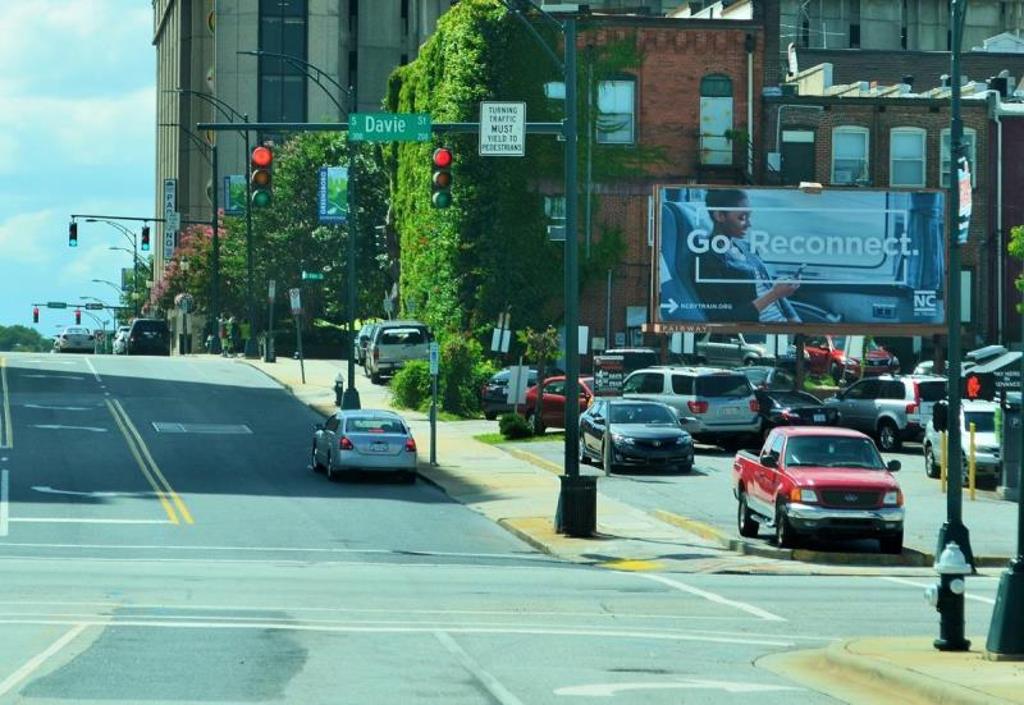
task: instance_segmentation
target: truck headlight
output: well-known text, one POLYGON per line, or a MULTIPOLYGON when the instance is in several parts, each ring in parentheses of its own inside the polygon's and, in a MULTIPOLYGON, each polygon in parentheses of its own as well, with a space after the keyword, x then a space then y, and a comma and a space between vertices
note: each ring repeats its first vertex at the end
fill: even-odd
POLYGON ((898 490, 893 490, 885 493, 883 497, 883 505, 890 506, 902 506, 902 493, 898 490))
POLYGON ((815 491, 811 489, 801 488, 794 487, 790 492, 790 500, 794 502, 809 503, 816 503, 819 501, 815 491))
POLYGON ((632 437, 625 436, 618 434, 612 434, 612 439, 614 443, 624 444, 629 445, 635 445, 635 441, 632 437))

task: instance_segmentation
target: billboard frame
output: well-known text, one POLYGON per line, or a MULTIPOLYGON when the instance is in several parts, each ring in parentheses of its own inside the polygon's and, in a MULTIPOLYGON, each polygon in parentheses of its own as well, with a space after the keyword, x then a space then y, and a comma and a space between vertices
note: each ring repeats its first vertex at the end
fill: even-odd
MULTIPOLYGON (((644 333, 664 334, 679 333, 750 333, 804 335, 926 336, 945 335, 948 331, 948 306, 943 305, 943 323, 914 324, 910 323, 879 324, 875 323, 787 323, 771 324, 752 322, 710 322, 658 321, 645 323, 642 329, 644 333)), ((931 188, 877 187, 868 188, 854 187, 826 187, 815 184, 813 189, 796 186, 784 186, 664 182, 652 184, 654 210, 654 242, 651 248, 649 300, 649 308, 652 317, 660 316, 660 274, 659 259, 661 252, 662 219, 661 194, 664 189, 736 188, 746 191, 764 190, 800 192, 811 195, 818 195, 826 191, 866 193, 936 193, 948 198, 948 189, 931 188)), ((949 269, 950 239, 950 224, 946 216, 943 220, 944 270, 942 278, 946 287, 943 295, 948 299, 951 273, 949 269)), ((948 212, 948 203, 943 209, 948 212)))

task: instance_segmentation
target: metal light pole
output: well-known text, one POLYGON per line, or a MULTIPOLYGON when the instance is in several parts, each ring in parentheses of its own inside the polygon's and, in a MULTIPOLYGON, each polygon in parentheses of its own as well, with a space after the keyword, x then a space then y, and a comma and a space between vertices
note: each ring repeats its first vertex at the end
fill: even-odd
MULTIPOLYGON (((133 291, 132 295, 133 299, 133 311, 136 318, 139 314, 138 262, 138 245, 136 233, 116 221, 99 218, 86 218, 84 222, 101 222, 109 225, 120 231, 129 241, 132 246, 132 250, 127 252, 133 256, 133 291)), ((127 251, 123 248, 116 248, 112 247, 109 249, 116 249, 127 251)))
MULTIPOLYGON (((356 291, 356 266, 357 202, 358 179, 356 177, 356 165, 352 150, 352 142, 346 142, 349 158, 349 174, 348 203, 349 209, 348 240, 346 270, 347 284, 347 327, 349 334, 347 361, 347 387, 343 393, 341 404, 341 409, 358 409, 362 406, 356 385, 354 356, 356 291)), ((281 59, 296 68, 323 90, 325 94, 338 110, 340 122, 356 105, 355 90, 352 85, 346 89, 327 72, 319 67, 300 58, 286 54, 261 50, 237 51, 236 54, 281 59), (337 90, 339 94, 344 95, 349 106, 347 111, 321 80, 321 78, 337 90)))
POLYGON ((577 223, 578 201, 577 40, 576 15, 568 14, 561 22, 530 0, 498 0, 523 23, 562 71, 565 90, 565 118, 562 125, 562 134, 565 140, 565 210, 564 283, 565 312, 564 317, 566 368, 564 468, 554 526, 558 532, 574 536, 590 536, 596 527, 596 478, 579 474, 578 450, 579 424, 578 265, 578 232, 577 223), (563 35, 563 60, 559 58, 528 20, 525 13, 535 11, 563 35))
POLYGON ((952 40, 951 63, 951 142, 950 148, 951 166, 950 182, 947 197, 948 229, 951 234, 949 263, 948 329, 947 377, 948 381, 948 472, 947 517, 938 534, 936 556, 940 555, 949 542, 955 542, 960 548, 967 562, 973 566, 974 561, 969 538, 969 532, 962 519, 962 458, 960 417, 961 405, 961 296, 959 225, 959 185, 956 177, 958 160, 963 151, 963 125, 961 117, 961 90, 960 55, 967 0, 950 0, 950 13, 952 40))

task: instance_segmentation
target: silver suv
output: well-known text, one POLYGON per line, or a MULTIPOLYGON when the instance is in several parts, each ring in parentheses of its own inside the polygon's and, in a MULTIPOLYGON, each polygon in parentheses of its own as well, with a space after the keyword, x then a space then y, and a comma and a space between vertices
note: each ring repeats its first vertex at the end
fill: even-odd
POLYGON ((674 408, 681 418, 691 417, 686 428, 696 440, 726 447, 739 447, 761 432, 761 418, 758 412, 758 403, 749 382, 745 376, 736 371, 703 367, 652 367, 633 372, 623 382, 622 393, 625 398, 647 399, 664 403, 674 408))
POLYGON ((732 366, 760 364, 767 355, 764 335, 744 334, 735 333, 731 334, 718 334, 708 333, 696 341, 695 346, 698 361, 712 366, 723 365, 732 366))
POLYGON ((825 400, 825 405, 839 410, 844 426, 875 435, 882 450, 890 452, 898 450, 904 441, 918 441, 924 436, 924 421, 931 418, 934 403, 946 397, 946 378, 937 376, 925 375, 912 375, 898 376, 885 375, 875 378, 864 379, 848 387, 835 396, 825 400))

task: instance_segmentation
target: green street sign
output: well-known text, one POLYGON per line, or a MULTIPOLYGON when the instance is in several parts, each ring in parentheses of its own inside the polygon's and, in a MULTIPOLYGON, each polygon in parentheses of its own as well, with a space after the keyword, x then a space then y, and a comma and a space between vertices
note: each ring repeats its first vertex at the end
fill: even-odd
POLYGON ((66 309, 68 306, 66 302, 47 302, 47 308, 52 309, 66 309))
POLYGON ((425 142, 431 140, 431 122, 430 115, 426 113, 351 113, 349 117, 349 139, 353 141, 387 142, 397 141, 425 142))
POLYGON ((320 281, 324 279, 324 274, 320 272, 311 272, 303 271, 301 277, 302 281, 320 281))
POLYGON ((87 310, 104 310, 104 304, 95 302, 86 302, 84 308, 87 310))

